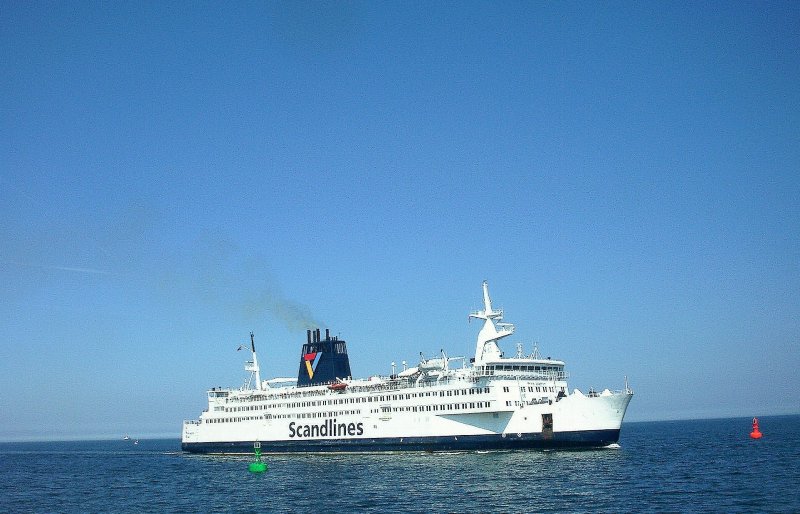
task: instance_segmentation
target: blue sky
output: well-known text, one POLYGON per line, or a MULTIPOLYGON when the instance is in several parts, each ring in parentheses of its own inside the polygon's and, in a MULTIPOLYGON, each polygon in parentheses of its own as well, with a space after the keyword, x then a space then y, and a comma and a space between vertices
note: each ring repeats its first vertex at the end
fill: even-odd
POLYGON ((518 330, 503 346, 507 352, 538 342, 542 354, 566 360, 573 387, 622 388, 625 375, 637 393, 627 414, 633 420, 800 413, 800 243, 800 4, 793 2, 548 3, 514 2, 59 3, 11 2, 0 11, 0 381, 0 439, 179 435, 182 420, 201 413, 207 387, 241 385, 243 355, 235 350, 253 330, 265 376, 294 376, 306 324, 318 325, 348 341, 354 376, 389 373, 391 361, 415 363, 420 352, 471 356, 479 326, 467 323, 467 312, 481 306, 481 280, 488 280, 493 298, 518 330))

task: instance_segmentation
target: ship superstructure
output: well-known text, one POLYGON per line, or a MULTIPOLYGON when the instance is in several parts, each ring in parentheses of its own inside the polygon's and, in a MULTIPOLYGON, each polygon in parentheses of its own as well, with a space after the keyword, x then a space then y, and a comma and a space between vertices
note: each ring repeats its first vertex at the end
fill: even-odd
POLYGON ((183 422, 182 447, 185 451, 207 453, 250 453, 256 441, 264 452, 305 452, 432 451, 507 449, 562 447, 602 447, 618 442, 622 420, 633 394, 626 382, 623 391, 569 391, 564 361, 541 358, 537 351, 524 356, 520 345, 514 357, 505 357, 497 341, 514 333, 514 325, 503 322, 503 311, 493 309, 487 282, 483 283, 483 310, 472 312, 469 317, 484 321, 476 342, 475 356, 471 359, 448 357, 444 352, 435 358, 421 358, 419 364, 388 376, 352 379, 345 341, 326 333, 323 340, 319 329, 309 330, 301 353, 297 380, 282 378, 261 381, 254 341, 251 333, 252 360, 245 366, 252 376, 244 387, 237 389, 212 388, 208 393, 208 407, 197 419, 183 422))

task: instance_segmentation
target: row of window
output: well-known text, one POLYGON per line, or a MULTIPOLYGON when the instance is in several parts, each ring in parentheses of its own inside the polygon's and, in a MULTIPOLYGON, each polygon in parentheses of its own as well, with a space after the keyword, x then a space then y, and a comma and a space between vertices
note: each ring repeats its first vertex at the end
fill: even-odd
POLYGON ((273 404, 250 405, 231 407, 223 407, 223 412, 246 412, 270 409, 293 409, 307 407, 314 407, 345 404, 407 400, 424 397, 438 396, 440 397, 451 396, 485 394, 489 394, 489 387, 483 388, 470 388, 433 392, 397 394, 366 397, 358 397, 316 401, 296 402, 292 402, 273 404))
MULTIPOLYGON (((531 405, 545 404, 548 403, 552 404, 552 399, 550 398, 545 397, 531 400, 526 404, 531 405)), ((519 401, 506 401, 506 406, 515 406, 519 407, 525 405, 525 402, 519 401)), ((558 401, 558 398, 555 400, 558 401)))
POLYGON ((519 365, 488 365, 483 368, 486 372, 499 371, 526 371, 530 372, 534 371, 547 372, 559 372, 563 371, 563 367, 559 366, 519 365))
POLYGON ((266 414, 262 416, 251 416, 220 418, 206 418, 203 423, 221 423, 238 422, 252 420, 269 419, 296 419, 319 418, 331 418, 339 416, 356 415, 360 415, 362 410, 343 410, 343 411, 311 413, 299 413, 275 415, 270 414, 266 414))
MULTIPOLYGON (((555 387, 551 386, 536 386, 534 389, 534 386, 527 386, 527 392, 555 392, 555 387)), ((507 386, 503 386, 503 392, 509 393, 511 389, 507 386)), ((526 387, 521 385, 520 390, 522 392, 526 392, 526 387)), ((565 391, 565 387, 561 386, 559 389, 563 392, 565 391)))
MULTIPOLYGON (((534 391, 534 386, 528 386, 527 389, 528 392, 555 392, 555 387, 551 386, 536 386, 534 391)), ((526 390, 525 387, 520 387, 520 390, 524 392, 526 390)), ((560 391, 564 391, 565 387, 560 387, 560 391)))
POLYGON ((220 423, 239 422, 244 421, 261 419, 260 417, 252 416, 246 417, 222 418, 208 418, 204 420, 204 423, 220 423))
MULTIPOLYGON (((478 402, 458 403, 449 404, 417 406, 391 407, 383 406, 379 409, 372 409, 370 412, 374 414, 380 413, 397 412, 435 412, 491 408, 491 402, 487 401, 482 401, 478 402)), ((295 419, 318 418, 329 418, 338 416, 355 415, 361 415, 361 410, 346 410, 341 411, 314 413, 298 413, 274 415, 270 414, 264 414, 263 419, 295 419)), ((263 416, 244 416, 242 417, 218 418, 208 418, 203 421, 206 423, 222 423, 237 422, 262 419, 263 416)), ((511 402, 506 402, 507 405, 511 405, 511 402)))
POLYGON ((430 405, 422 406, 394 407, 382 406, 380 410, 376 409, 372 410, 371 413, 405 412, 421 412, 444 411, 453 410, 491 408, 491 402, 485 401, 487 402, 473 402, 457 404, 430 405))

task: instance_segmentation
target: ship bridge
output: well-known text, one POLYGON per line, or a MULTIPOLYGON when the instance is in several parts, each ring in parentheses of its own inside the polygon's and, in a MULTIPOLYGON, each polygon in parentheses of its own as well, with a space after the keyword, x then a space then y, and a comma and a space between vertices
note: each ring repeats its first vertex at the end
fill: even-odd
POLYGON ((521 359, 502 359, 504 360, 489 362, 475 367, 476 374, 480 376, 509 376, 530 379, 557 380, 567 380, 570 374, 564 370, 564 361, 521 359))

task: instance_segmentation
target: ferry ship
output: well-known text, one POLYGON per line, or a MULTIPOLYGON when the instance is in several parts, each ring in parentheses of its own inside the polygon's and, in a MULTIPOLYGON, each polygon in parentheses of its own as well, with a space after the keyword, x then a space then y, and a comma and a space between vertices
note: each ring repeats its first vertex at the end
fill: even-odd
POLYGON ((514 357, 505 357, 498 342, 514 333, 514 325, 503 321, 503 311, 492 308, 487 282, 483 283, 483 310, 470 313, 468 317, 483 320, 472 359, 448 357, 444 352, 435 358, 421 358, 419 364, 385 376, 374 376, 368 379, 352 379, 346 342, 330 335, 328 328, 323 339, 319 329, 309 330, 301 352, 297 379, 279 378, 262 381, 252 332, 250 348, 253 357, 244 368, 251 373, 242 388, 212 388, 207 392, 208 406, 197 419, 183 421, 182 450, 197 453, 251 453, 256 442, 265 453, 326 452, 517 450, 536 448, 581 448, 604 447, 618 442, 622 422, 633 393, 626 381, 623 391, 569 391, 564 361, 541 358, 536 347, 531 355, 523 355, 521 344, 514 357))

